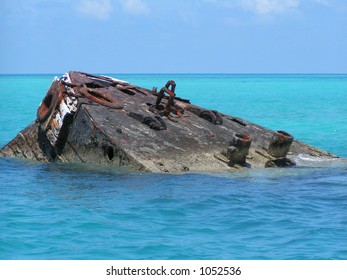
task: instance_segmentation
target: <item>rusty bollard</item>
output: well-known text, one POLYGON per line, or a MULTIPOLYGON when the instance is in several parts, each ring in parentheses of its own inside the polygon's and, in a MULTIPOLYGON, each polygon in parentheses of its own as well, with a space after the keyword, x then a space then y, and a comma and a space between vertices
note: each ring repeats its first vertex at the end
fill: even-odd
POLYGON ((272 156, 276 158, 285 158, 287 155, 289 151, 291 145, 294 139, 294 137, 288 133, 284 131, 276 131, 273 136, 270 142, 270 144, 268 148, 268 153, 272 156))
POLYGON ((246 160, 246 156, 248 155, 249 149, 251 145, 252 140, 248 134, 236 133, 235 133, 232 138, 227 149, 226 156, 229 161, 228 166, 232 166, 236 164, 241 164, 241 165, 245 164, 246 160))

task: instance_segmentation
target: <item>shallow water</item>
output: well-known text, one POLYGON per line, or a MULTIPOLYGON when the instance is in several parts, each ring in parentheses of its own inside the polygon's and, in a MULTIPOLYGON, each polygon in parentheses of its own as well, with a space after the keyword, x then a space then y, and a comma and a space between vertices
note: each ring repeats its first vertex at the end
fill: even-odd
MULTIPOLYGON (((347 164, 344 159, 318 163, 303 157, 308 163, 306 168, 260 169, 230 173, 169 175, 155 174, 144 174, 93 166, 74 164, 43 164, 21 160, 0 158, 0 259, 347 259, 347 164)), ((345 139, 347 135, 346 117, 347 105, 345 94, 347 87, 347 75, 112 75, 146 87, 161 86, 169 79, 176 79, 178 96, 192 99, 193 103, 250 120, 271 128, 286 130, 297 138, 347 158, 345 139)), ((0 147, 5 144, 35 118, 36 109, 55 75, 33 76, 12 76, 0 76, 0 147)))

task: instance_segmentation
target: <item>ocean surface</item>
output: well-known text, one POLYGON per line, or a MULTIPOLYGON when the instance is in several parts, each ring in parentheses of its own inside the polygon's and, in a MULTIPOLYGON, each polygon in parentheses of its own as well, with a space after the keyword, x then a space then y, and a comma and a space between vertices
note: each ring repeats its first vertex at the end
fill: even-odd
MULTIPOLYGON (((280 169, 261 169, 215 174, 192 174, 172 175, 138 173, 78 164, 46 164, 16 159, 0 158, 0 259, 347 259, 347 163, 345 159, 325 161, 307 161, 307 167, 280 169)), ((170 78, 177 82, 176 92, 178 96, 190 99, 192 103, 245 119, 275 130, 284 130, 292 134, 295 138, 329 151, 343 158, 347 158, 347 75, 307 75, 185 74, 134 74, 124 75, 106 74, 147 88, 162 87, 170 78)), ((22 129, 35 119, 36 111, 55 75, 0 75, 0 147, 4 146, 22 129)))

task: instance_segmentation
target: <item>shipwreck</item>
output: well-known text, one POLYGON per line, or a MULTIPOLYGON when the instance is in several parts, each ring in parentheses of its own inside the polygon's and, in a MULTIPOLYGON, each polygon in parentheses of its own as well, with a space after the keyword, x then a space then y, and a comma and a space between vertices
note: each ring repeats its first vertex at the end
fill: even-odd
POLYGON ((136 171, 164 173, 199 172, 216 172, 247 168, 282 167, 298 165, 297 158, 301 155, 308 155, 314 158, 332 159, 337 157, 330 153, 296 140, 290 133, 280 130, 271 130, 237 117, 224 114, 215 110, 210 110, 191 104, 189 100, 176 96, 176 83, 170 79, 158 92, 157 88, 147 89, 114 78, 78 72, 69 72, 53 81, 37 111, 37 119, 0 150, 0 156, 24 158, 44 162, 66 162, 89 163, 115 167, 126 167, 136 171))

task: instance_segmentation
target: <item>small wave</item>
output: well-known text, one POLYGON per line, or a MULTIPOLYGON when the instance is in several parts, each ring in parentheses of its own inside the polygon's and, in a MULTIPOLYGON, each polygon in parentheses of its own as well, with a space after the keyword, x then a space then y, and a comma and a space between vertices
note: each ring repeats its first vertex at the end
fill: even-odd
POLYGON ((320 157, 312 156, 308 154, 299 153, 295 158, 291 158, 296 164, 298 166, 327 166, 338 164, 346 164, 347 160, 346 159, 325 157, 324 156, 320 157))
POLYGON ((299 153, 298 158, 305 161, 316 162, 322 162, 334 160, 336 159, 332 159, 327 157, 317 157, 306 154, 300 154, 299 153))

